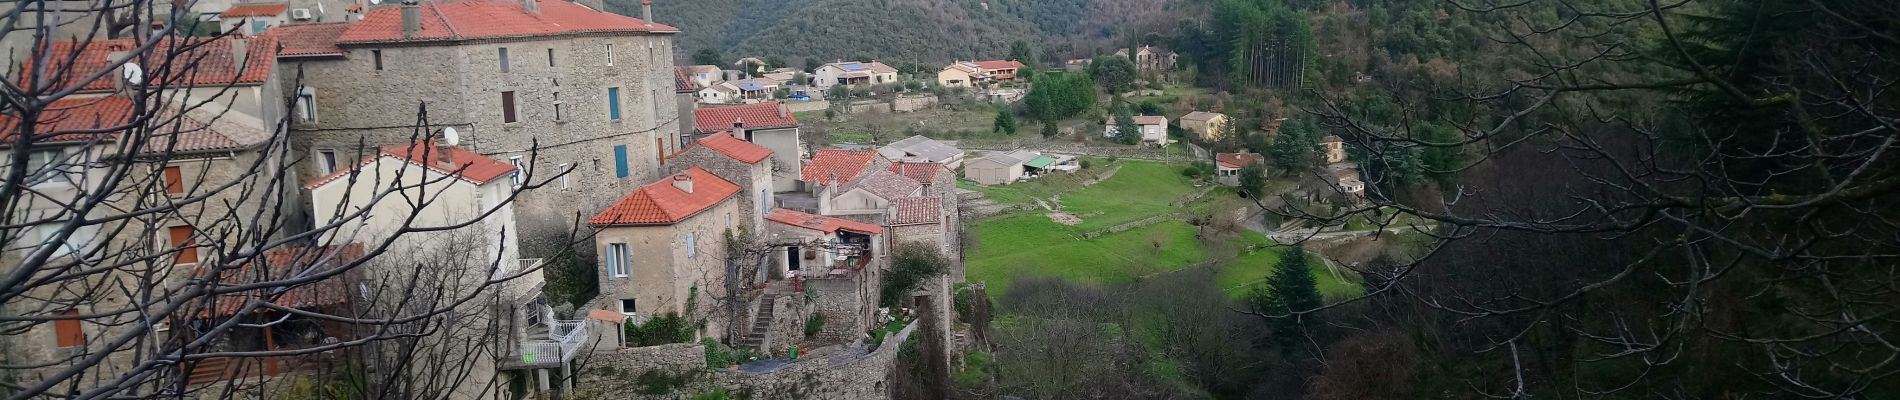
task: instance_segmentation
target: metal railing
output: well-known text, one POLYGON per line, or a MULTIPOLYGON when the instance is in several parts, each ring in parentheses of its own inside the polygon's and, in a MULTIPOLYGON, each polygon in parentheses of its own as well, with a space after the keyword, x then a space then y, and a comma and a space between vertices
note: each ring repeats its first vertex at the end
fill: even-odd
POLYGON ((559 320, 550 326, 550 338, 559 344, 561 360, 565 362, 572 359, 581 345, 588 336, 587 322, 583 320, 559 320))
POLYGON ((568 360, 559 342, 544 340, 526 340, 521 343, 517 356, 520 363, 526 365, 552 364, 568 360))

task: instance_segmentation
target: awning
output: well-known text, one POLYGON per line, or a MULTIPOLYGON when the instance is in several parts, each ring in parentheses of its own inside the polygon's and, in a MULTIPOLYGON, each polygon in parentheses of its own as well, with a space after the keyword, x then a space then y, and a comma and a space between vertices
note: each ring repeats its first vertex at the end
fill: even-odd
POLYGON ((1031 168, 1036 168, 1041 169, 1046 168, 1050 165, 1055 163, 1059 160, 1053 156, 1043 155, 1024 163, 1025 166, 1031 168))

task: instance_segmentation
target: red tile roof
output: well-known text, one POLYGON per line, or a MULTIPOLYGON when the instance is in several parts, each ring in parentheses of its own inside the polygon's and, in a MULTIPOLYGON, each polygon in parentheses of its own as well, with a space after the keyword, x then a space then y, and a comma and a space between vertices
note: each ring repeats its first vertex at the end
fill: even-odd
MULTIPOLYGON (((307 309, 345 304, 351 299, 353 276, 346 270, 338 274, 340 269, 364 257, 364 247, 360 244, 353 243, 339 246, 281 248, 267 251, 258 258, 235 269, 222 271, 218 280, 224 285, 238 285, 293 281, 301 278, 336 274, 313 281, 291 285, 275 285, 267 288, 231 293, 217 297, 203 308, 194 308, 197 318, 220 318, 234 315, 249 301, 256 300, 288 308, 307 309), (258 261, 262 261, 262 267, 258 267, 258 261)), ((268 309, 260 307, 253 310, 263 311, 268 309)))
POLYGON ((853 180, 865 171, 875 158, 880 157, 877 152, 872 150, 858 151, 852 151, 840 149, 822 149, 812 156, 810 162, 802 169, 801 180, 813 185, 830 185, 833 180, 841 184, 853 180))
POLYGON ((890 169, 891 171, 910 178, 922 184, 932 184, 940 172, 948 172, 948 169, 942 163, 930 162, 916 162, 894 161, 891 165, 890 169))
POLYGON ((1021 62, 1013 60, 992 60, 988 61, 974 61, 973 63, 984 70, 989 71, 1007 69, 1019 69, 1025 66, 1021 62))
POLYGON ((334 23, 294 24, 275 26, 260 35, 275 37, 280 45, 278 57, 344 55, 345 51, 336 45, 338 37, 351 26, 347 23, 338 22, 334 23))
MULTIPOLYGON (((242 143, 212 129, 206 122, 187 116, 181 116, 164 105, 147 104, 148 111, 141 112, 131 97, 124 96, 64 98, 45 105, 34 133, 45 136, 32 138, 37 143, 83 142, 92 140, 111 141, 120 139, 120 135, 129 131, 153 135, 143 145, 140 154, 157 154, 169 151, 181 153, 232 150, 246 147, 242 143), (139 118, 144 118, 142 130, 129 126, 139 118), (123 128, 115 131, 99 133, 90 130, 123 128), (150 111, 152 107, 160 107, 163 111, 150 111)), ((0 116, 0 147, 11 145, 18 122, 18 110, 10 110, 0 116)))
MULTIPOLYGON (((228 36, 213 40, 199 37, 163 39, 140 57, 133 57, 130 62, 138 64, 143 68, 146 85, 162 85, 166 87, 185 87, 235 84, 240 85, 261 84, 268 80, 275 64, 276 39, 263 36, 245 39, 248 52, 244 66, 235 62, 230 45, 241 38, 228 36)), ((52 68, 42 68, 45 72, 57 76, 51 86, 63 88, 78 83, 100 70, 110 67, 116 68, 110 58, 111 53, 136 49, 141 43, 133 39, 101 39, 89 42, 55 41, 50 48, 56 63, 52 68), (69 65, 65 57, 77 53, 69 65)), ((108 73, 95 80, 83 82, 82 91, 113 91, 121 74, 108 73)), ((23 64, 22 71, 34 71, 35 66, 30 61, 23 64)), ((35 74, 22 73, 23 77, 35 74)))
POLYGON ((304 189, 313 189, 348 176, 353 172, 368 167, 384 157, 388 157, 424 167, 439 173, 456 176, 463 180, 480 185, 508 176, 518 169, 510 163, 492 159, 459 147, 450 147, 448 161, 437 160, 439 148, 426 142, 411 143, 384 146, 378 149, 378 153, 368 157, 351 168, 341 169, 307 183, 304 189))
POLYGON ((278 3, 276 4, 239 4, 231 6, 218 15, 222 18, 275 16, 283 14, 288 8, 288 3, 278 3))
POLYGON ((682 173, 664 178, 639 189, 590 219, 589 224, 598 226, 622 225, 673 224, 712 207, 738 193, 739 186, 698 167, 694 167, 682 173), (674 180, 683 178, 691 179, 693 191, 688 193, 674 186, 674 180))
POLYGON ((676 93, 692 93, 697 90, 688 70, 688 67, 675 67, 675 83, 676 93))
POLYGON ((868 234, 875 234, 882 233, 882 228, 875 225, 831 217, 816 215, 780 208, 775 208, 766 216, 766 220, 801 228, 814 230, 826 233, 834 233, 840 230, 845 230, 868 234))
POLYGON ((1252 163, 1261 162, 1263 159, 1263 155, 1256 153, 1218 153, 1214 156, 1220 168, 1238 169, 1252 163))
POLYGON ((478 39, 567 35, 586 33, 617 32, 678 33, 678 28, 591 9, 573 2, 556 0, 537 0, 539 14, 526 14, 520 1, 478 0, 443 0, 421 2, 421 29, 410 38, 404 39, 400 7, 380 7, 371 9, 338 39, 343 44, 415 41, 449 41, 478 39))
POLYGON ((694 111, 695 125, 698 132, 705 133, 730 130, 735 122, 743 122, 746 129, 775 129, 799 126, 798 120, 779 102, 765 102, 753 104, 699 109, 694 111))
POLYGON ((898 199, 893 202, 893 215, 889 223, 893 226, 903 225, 934 224, 941 222, 942 206, 941 199, 930 197, 907 197, 898 199))
POLYGON ((687 148, 667 157, 670 159, 695 147, 703 147, 739 161, 749 164, 756 164, 770 157, 772 153, 771 150, 750 142, 734 138, 730 132, 723 132, 699 139, 687 148))

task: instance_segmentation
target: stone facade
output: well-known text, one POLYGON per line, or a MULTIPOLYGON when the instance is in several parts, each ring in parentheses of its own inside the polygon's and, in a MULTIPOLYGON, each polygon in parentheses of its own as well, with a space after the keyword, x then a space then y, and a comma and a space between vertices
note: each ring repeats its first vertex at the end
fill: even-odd
POLYGON ((763 214, 771 209, 773 202, 773 163, 768 159, 755 164, 750 164, 737 160, 705 147, 693 146, 670 157, 666 165, 670 174, 681 173, 694 167, 699 167, 740 186, 739 219, 747 229, 756 232, 763 222, 763 214))
MULTIPOLYGON (((519 198, 521 221, 565 224, 576 214, 590 214, 665 172, 661 160, 677 145, 681 108, 675 95, 671 34, 630 33, 380 45, 342 44, 348 56, 286 61, 287 70, 303 69, 304 86, 314 92, 317 120, 293 124, 293 147, 303 154, 333 153, 338 160, 354 160, 359 142, 373 146, 414 140, 419 109, 426 106, 429 134, 451 127, 458 131, 461 146, 499 160, 518 160, 536 183, 551 179, 562 165, 573 169, 567 177, 519 198), (513 95, 515 122, 504 121, 504 92, 513 95), (618 94, 619 119, 613 118, 608 94, 618 94), (502 72, 501 48, 509 49, 508 71, 502 72)), ((322 173, 319 157, 306 157, 301 170, 306 177, 322 173)), ((296 90, 295 73, 278 80, 285 90, 296 90)))
POLYGON ((626 352, 598 352, 589 369, 581 372, 574 398, 678 399, 723 389, 731 398, 766 400, 834 399, 839 400, 878 400, 891 398, 888 377, 898 366, 898 354, 904 343, 919 332, 921 324, 912 323, 873 348, 856 343, 831 350, 825 355, 802 358, 781 365, 707 370, 703 357, 703 347, 691 344, 658 346, 626 352), (642 372, 664 369, 686 376, 680 386, 662 394, 641 394, 636 379, 642 372), (692 350, 702 352, 697 363, 685 359, 692 350))
POLYGON ((607 308, 648 317, 668 312, 679 312, 708 323, 700 330, 702 335, 723 336, 728 319, 716 301, 706 300, 710 297, 726 298, 725 231, 734 227, 739 213, 738 196, 734 196, 675 224, 601 227, 595 235, 596 252, 603 261, 609 257, 609 244, 627 244, 631 254, 630 276, 615 276, 602 267, 596 268, 600 297, 607 299, 607 308), (636 310, 619 309, 621 300, 633 300, 636 310), (686 310, 687 304, 695 304, 696 310, 686 310))

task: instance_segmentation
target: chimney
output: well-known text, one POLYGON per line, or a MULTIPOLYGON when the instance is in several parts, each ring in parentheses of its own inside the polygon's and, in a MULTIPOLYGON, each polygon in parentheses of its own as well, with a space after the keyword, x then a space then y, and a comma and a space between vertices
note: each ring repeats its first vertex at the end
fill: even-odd
POLYGON ((693 185, 692 178, 684 173, 677 174, 672 177, 672 183, 674 187, 688 194, 693 193, 693 185))
POLYGON ((233 60, 233 66, 234 70, 242 72, 248 65, 248 39, 237 35, 230 40, 230 50, 233 60))
POLYGON ((454 167, 454 162, 452 151, 453 147, 445 140, 435 140, 436 145, 434 151, 437 161, 442 164, 447 166, 454 167))
POLYGON ((406 0, 401 3, 401 18, 403 34, 404 39, 412 38, 421 28, 421 12, 418 0, 406 0))
POLYGON ((750 142, 753 140, 752 131, 745 128, 744 123, 742 118, 734 120, 732 131, 734 137, 750 142))
POLYGON ((779 103, 777 109, 779 118, 784 119, 790 119, 788 108, 783 103, 779 103))
POLYGON ((642 0, 642 19, 647 27, 651 27, 654 21, 652 11, 652 0, 642 0))
POLYGON ((537 0, 522 0, 523 4, 523 10, 526 14, 533 15, 538 15, 539 11, 538 7, 537 0))

